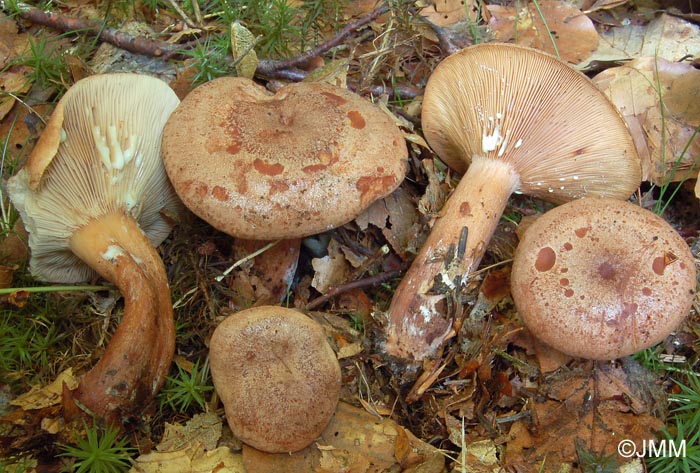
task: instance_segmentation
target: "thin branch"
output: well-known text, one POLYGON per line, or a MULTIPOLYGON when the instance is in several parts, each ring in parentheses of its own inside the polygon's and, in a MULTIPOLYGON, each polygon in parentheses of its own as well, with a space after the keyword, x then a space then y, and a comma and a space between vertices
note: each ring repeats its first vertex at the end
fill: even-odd
MULTIPOLYGON (((134 36, 113 28, 105 28, 103 24, 97 21, 48 12, 22 2, 17 2, 17 14, 22 18, 33 23, 53 28, 62 32, 84 33, 96 36, 103 41, 130 52, 165 59, 163 60, 181 58, 182 52, 198 45, 201 40, 195 40, 182 44, 173 44, 140 36, 134 36)), ((299 82, 307 76, 306 72, 297 68, 313 58, 323 54, 351 39, 365 26, 390 10, 385 3, 364 16, 350 23, 329 40, 293 58, 282 60, 263 59, 259 61, 256 73, 266 77, 299 82)), ((404 99, 412 99, 422 94, 422 90, 409 85, 397 85, 393 88, 375 84, 368 91, 377 96, 387 94, 391 97, 399 96, 404 99)), ((357 89, 357 85, 349 84, 351 90, 357 89)), ((0 5, 6 9, 6 4, 0 0, 0 5)))
POLYGON ((385 3, 364 16, 348 24, 342 29, 331 39, 293 58, 284 60, 261 60, 258 66, 258 72, 264 75, 275 75, 276 71, 294 69, 302 65, 307 63, 312 59, 323 54, 340 45, 352 38, 357 34, 359 30, 379 17, 389 11, 389 6, 385 3))
MULTIPOLYGON (((19 2, 17 2, 18 9, 17 13, 21 18, 36 24, 56 29, 63 32, 81 32, 96 36, 103 41, 130 52, 156 57, 171 57, 182 49, 182 45, 175 45, 160 41, 150 39, 140 36, 136 37, 112 28, 103 28, 102 22, 56 14, 19 2)), ((3 2, 3 7, 7 6, 3 2)))
POLYGON ((311 301, 305 306, 305 310, 312 310, 322 305, 322 304, 339 295, 354 289, 375 286, 400 276, 405 270, 394 270, 385 272, 369 277, 361 279, 337 286, 333 288, 327 293, 311 301))

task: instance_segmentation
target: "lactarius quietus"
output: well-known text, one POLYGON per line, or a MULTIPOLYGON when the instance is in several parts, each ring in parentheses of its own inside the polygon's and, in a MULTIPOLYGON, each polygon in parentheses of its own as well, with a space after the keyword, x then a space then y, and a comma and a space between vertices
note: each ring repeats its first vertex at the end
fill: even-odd
POLYGON ((322 327, 304 314, 295 310, 276 306, 260 306, 238 312, 227 317, 214 331, 210 344, 210 365, 214 384, 224 406, 228 424, 234 434, 242 441, 260 450, 271 452, 292 452, 305 448, 319 436, 332 417, 339 399, 341 372, 335 353, 328 343, 322 327))
POLYGON ((446 313, 446 294, 451 291, 458 294, 480 261, 511 194, 517 192, 559 203, 589 195, 625 199, 638 187, 641 173, 635 148, 624 121, 611 103, 586 77, 550 55, 531 49, 508 44, 483 44, 467 48, 447 58, 438 65, 429 79, 423 100, 422 125, 426 139, 438 156, 454 170, 464 174, 433 225, 430 235, 394 294, 388 313, 385 350, 402 360, 419 360, 433 355, 444 340, 454 335, 452 315, 446 313))
POLYGON ((187 207, 218 230, 240 239, 253 240, 284 240, 288 254, 298 255, 300 238, 327 231, 351 221, 374 201, 391 193, 402 181, 407 168, 407 149, 402 134, 391 118, 370 102, 348 90, 323 83, 306 82, 285 86, 274 94, 249 79, 227 77, 213 80, 198 87, 186 96, 165 127, 163 145, 165 167, 176 191, 187 207))
POLYGON ((39 280, 68 283, 88 280, 98 275, 115 284, 124 296, 124 308, 120 323, 100 360, 80 381, 72 396, 97 416, 114 421, 140 407, 156 393, 162 384, 174 354, 175 332, 169 287, 163 263, 154 247, 164 240, 172 228, 162 214, 176 214, 180 204, 167 179, 160 155, 160 143, 164 124, 179 102, 174 92, 161 80, 144 75, 128 74, 107 74, 88 77, 74 84, 59 101, 27 163, 8 183, 10 196, 28 230, 31 253, 30 271, 39 280))
POLYGON ((676 328, 688 314, 693 300, 696 281, 694 257, 682 237, 661 217, 634 204, 607 198, 585 198, 562 205, 542 215, 525 231, 516 251, 511 276, 511 292, 519 314, 533 335, 559 351, 574 356, 592 359, 612 359, 632 354, 660 342, 676 328))

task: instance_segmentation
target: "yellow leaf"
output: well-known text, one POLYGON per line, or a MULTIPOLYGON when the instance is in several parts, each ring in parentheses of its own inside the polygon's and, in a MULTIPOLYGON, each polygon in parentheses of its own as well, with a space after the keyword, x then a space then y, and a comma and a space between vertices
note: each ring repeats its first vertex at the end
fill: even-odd
POLYGON ((237 20, 231 24, 231 42, 233 58, 236 62, 235 69, 236 67, 237 76, 252 79, 257 68, 258 60, 254 47, 256 40, 252 32, 242 25, 237 20))

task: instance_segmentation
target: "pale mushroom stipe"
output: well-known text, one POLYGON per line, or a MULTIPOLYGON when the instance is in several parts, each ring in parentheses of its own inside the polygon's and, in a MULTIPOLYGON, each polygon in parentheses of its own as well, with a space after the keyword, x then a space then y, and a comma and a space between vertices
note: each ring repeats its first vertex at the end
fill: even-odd
POLYGON ((88 77, 74 84, 59 101, 27 163, 8 183, 9 194, 28 231, 31 252, 30 271, 38 279, 51 282, 70 283, 89 280, 98 274, 116 285, 125 299, 120 323, 100 360, 81 380, 73 395, 91 414, 116 422, 146 404, 159 391, 174 355, 175 333, 171 300, 165 268, 155 248, 170 232, 171 224, 163 218, 164 214, 177 215, 181 205, 169 183, 161 161, 160 148, 163 125, 179 102, 174 92, 161 80, 142 74, 107 74, 88 77))
POLYGON ((341 372, 337 358, 320 325, 299 311, 278 306, 261 306, 238 312, 227 317, 215 330, 210 343, 210 366, 215 387, 224 407, 228 424, 234 434, 242 441, 260 450, 275 453, 299 451, 309 445, 319 436, 334 414, 339 398, 341 382, 341 372))
POLYGON ((434 355, 445 340, 455 335, 453 323, 459 313, 448 313, 450 297, 458 301, 471 273, 477 268, 511 194, 518 192, 559 203, 589 195, 597 195, 625 199, 638 187, 641 177, 637 155, 624 121, 611 103, 585 76, 554 57, 536 50, 509 44, 490 43, 469 47, 443 60, 429 78, 423 101, 422 124, 425 137, 436 154, 455 171, 464 175, 435 220, 428 238, 395 292, 387 315, 385 351, 405 364, 434 355))
POLYGON ((526 230, 516 250, 511 275, 511 291, 517 310, 531 334, 557 350, 573 356, 594 359, 612 359, 632 354, 659 343, 676 328, 688 314, 693 300, 696 281, 694 257, 685 241, 665 220, 651 212, 631 203, 605 198, 585 198, 562 205, 541 215, 526 230))

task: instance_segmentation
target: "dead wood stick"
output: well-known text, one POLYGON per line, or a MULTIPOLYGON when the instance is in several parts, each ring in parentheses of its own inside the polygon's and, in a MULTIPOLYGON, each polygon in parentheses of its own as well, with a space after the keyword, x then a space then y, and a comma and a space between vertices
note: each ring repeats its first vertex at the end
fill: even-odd
MULTIPOLYGON (((173 44, 140 36, 136 36, 111 28, 107 28, 98 21, 68 16, 42 10, 22 2, 18 2, 18 15, 28 21, 64 32, 80 32, 96 36, 103 41, 130 52, 165 59, 179 58, 184 50, 190 49, 198 44, 200 40, 194 40, 184 44, 173 44)), ((370 23, 389 10, 388 5, 384 4, 366 15, 350 23, 329 40, 291 59, 281 60, 264 59, 259 61, 257 72, 265 77, 289 80, 296 82, 303 80, 308 74, 297 67, 306 63, 312 58, 327 52, 353 37, 361 28, 370 23)), ((370 86, 370 92, 374 95, 388 94, 392 96, 396 93, 405 99, 410 99, 422 94, 422 90, 409 85, 400 85, 391 88, 380 85, 370 86)), ((0 5, 6 6, 1 0, 0 5)))
POLYGON ((81 32, 96 36, 103 41, 128 51, 154 57, 168 57, 172 56, 182 49, 184 45, 175 45, 160 41, 153 40, 140 36, 134 36, 112 28, 106 28, 102 23, 93 20, 78 18, 49 12, 18 1, 18 14, 21 18, 36 24, 56 29, 63 32, 81 32))
POLYGON ((334 287, 327 293, 310 301, 305 307, 305 310, 312 310, 333 298, 339 295, 354 289, 374 286, 400 276, 404 270, 394 270, 380 273, 374 276, 369 277, 350 282, 334 287))
POLYGON ((340 45, 355 36, 360 29, 378 18, 389 11, 388 5, 384 3, 367 14, 352 22, 347 25, 342 29, 331 39, 293 58, 282 60, 261 60, 258 65, 258 72, 264 75, 273 75, 277 71, 294 69, 307 63, 312 59, 323 54, 340 45))

